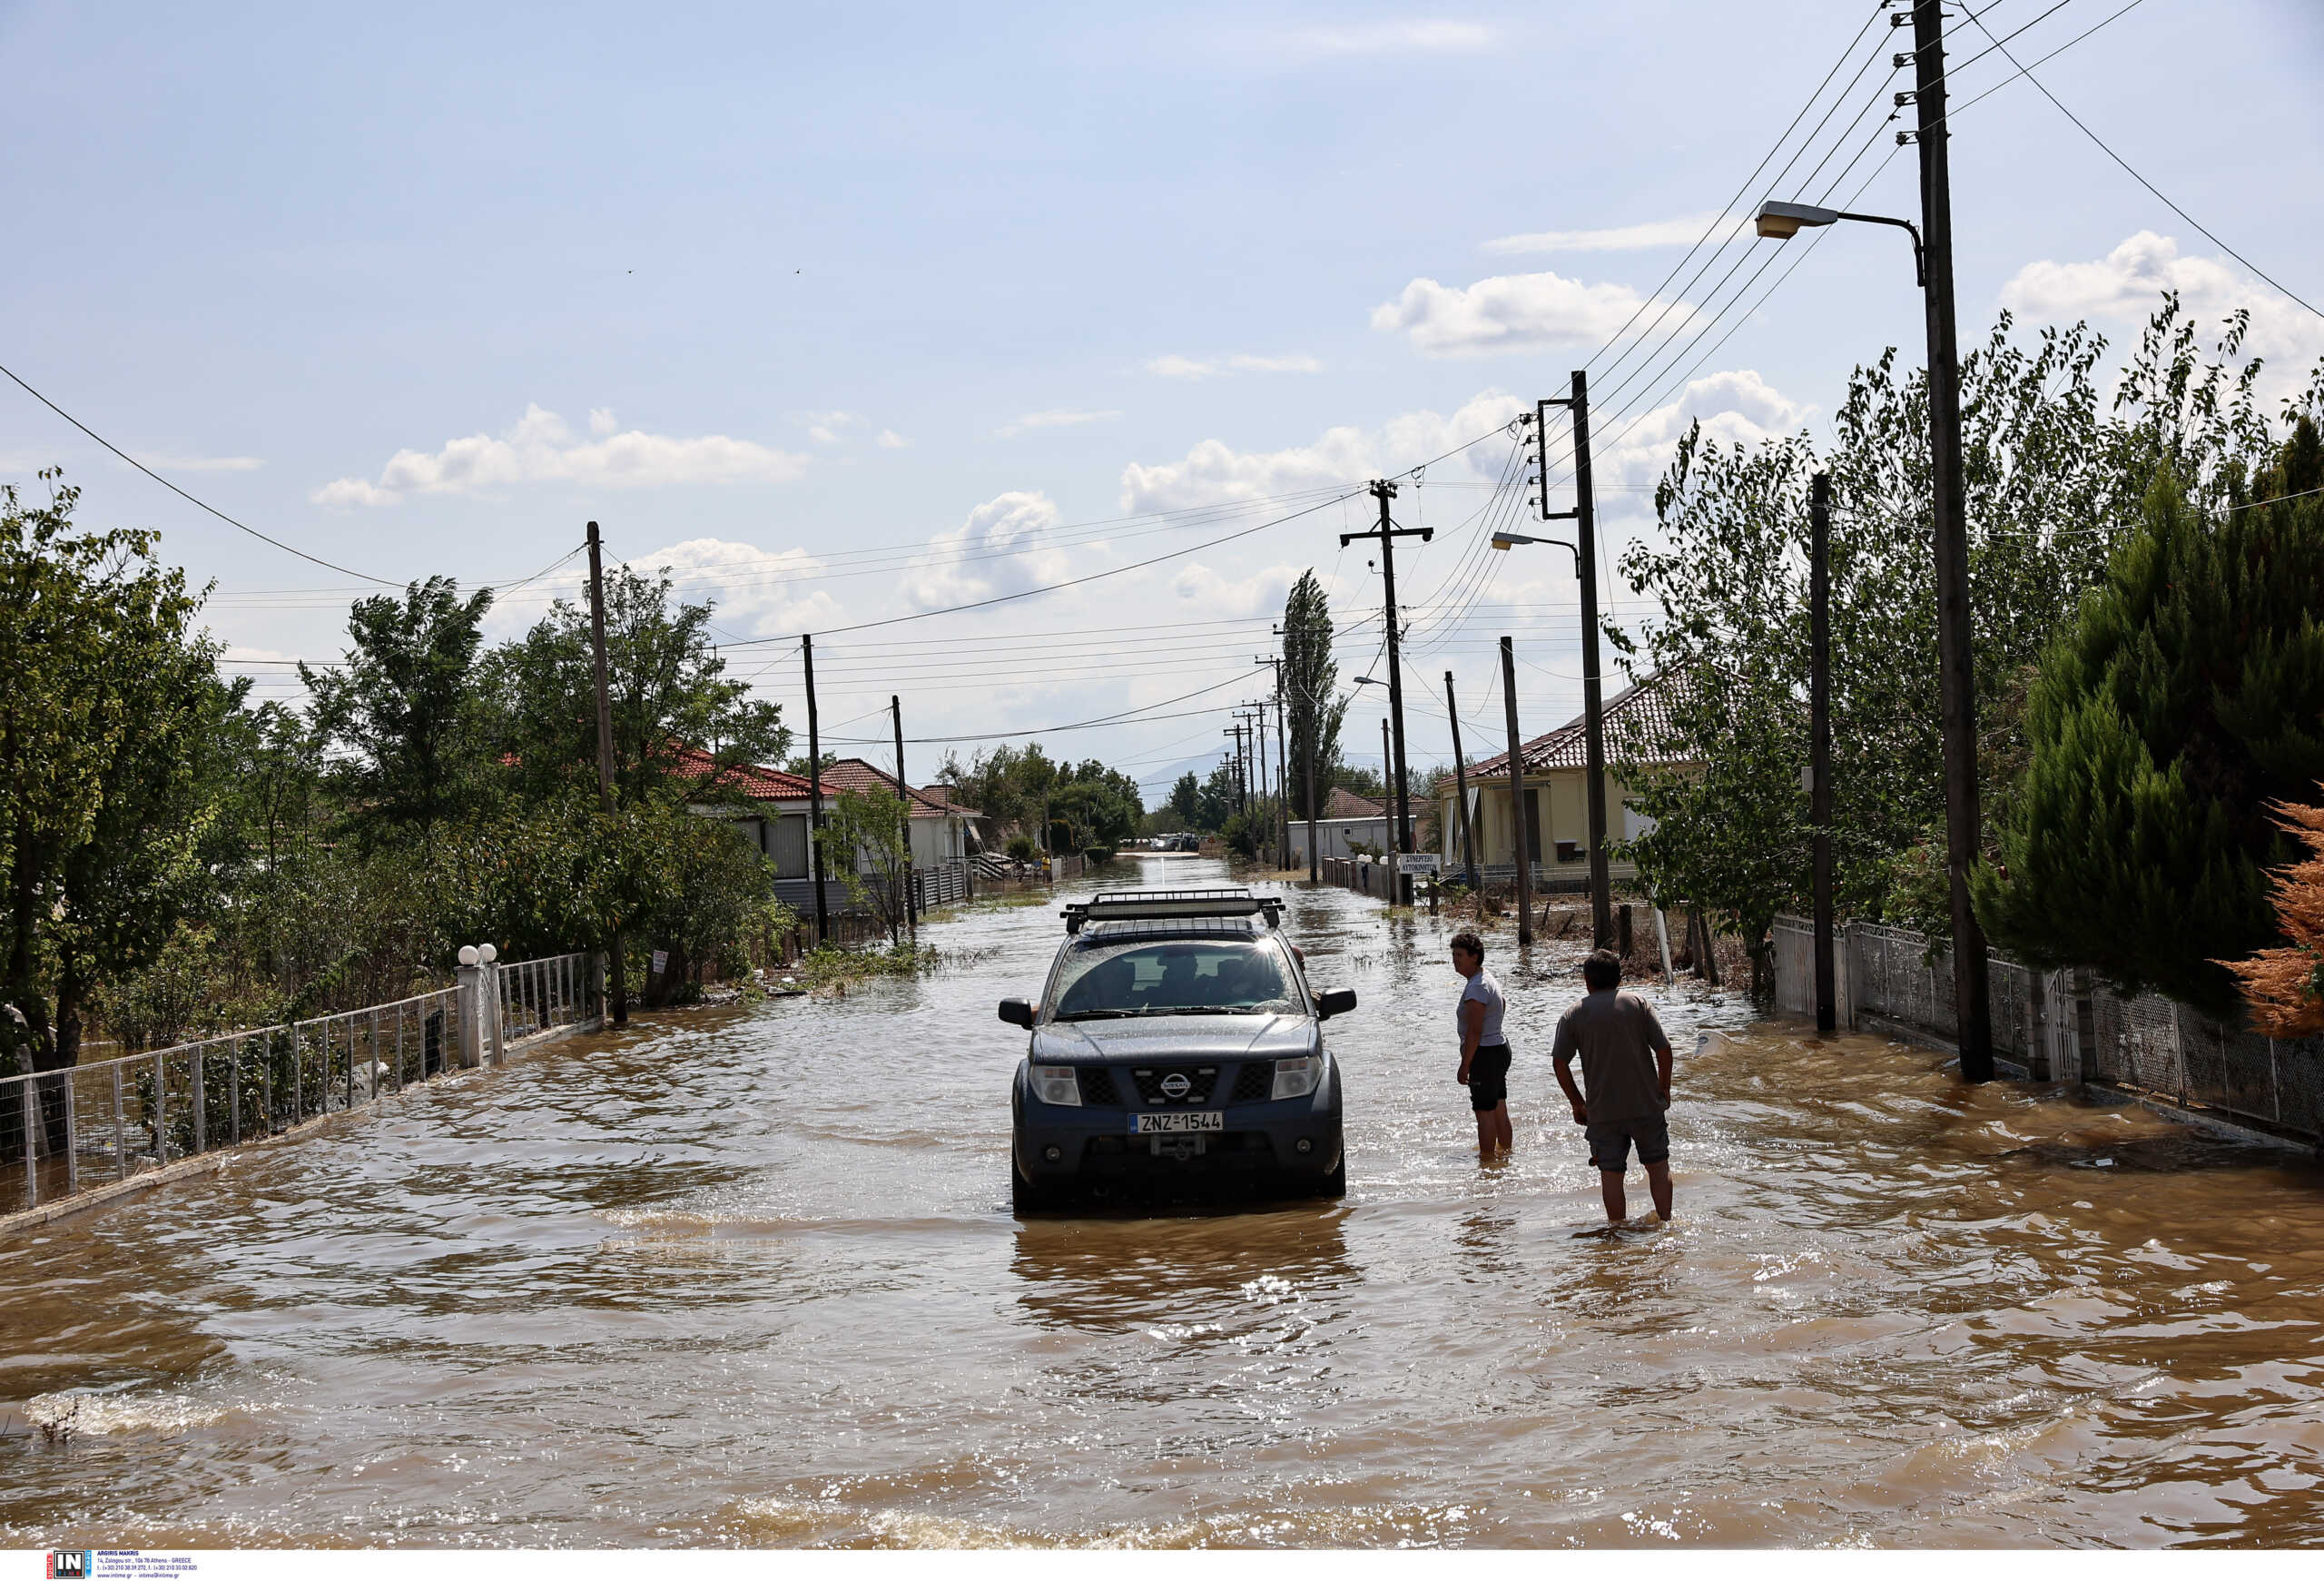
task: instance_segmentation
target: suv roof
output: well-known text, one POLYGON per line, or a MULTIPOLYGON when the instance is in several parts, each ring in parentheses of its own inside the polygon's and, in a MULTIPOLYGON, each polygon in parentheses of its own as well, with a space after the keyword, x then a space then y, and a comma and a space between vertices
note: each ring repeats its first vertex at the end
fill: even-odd
POLYGON ((1256 896, 1246 886, 1167 890, 1137 888, 1098 893, 1085 902, 1069 904, 1062 909, 1068 934, 1079 934, 1087 924, 1126 920, 1154 921, 1193 921, 1198 919, 1246 919, 1264 915, 1268 928, 1278 927, 1283 903, 1279 896, 1256 896))

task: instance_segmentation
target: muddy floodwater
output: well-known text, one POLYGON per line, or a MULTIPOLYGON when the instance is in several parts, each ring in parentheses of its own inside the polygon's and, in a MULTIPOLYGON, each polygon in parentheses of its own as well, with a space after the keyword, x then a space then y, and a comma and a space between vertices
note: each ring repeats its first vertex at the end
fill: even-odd
MULTIPOLYGON (((0 1545, 30 1547, 297 1545, 2301 1544, 2324 1536, 2324 1181, 2300 1153, 2221 1141, 2142 1110, 2004 1083, 1965 1089, 1925 1050, 1755 1023, 1740 1003, 1657 993, 1677 1043, 1674 1224, 1599 1235, 1595 1177, 1547 1068, 1549 1029, 1578 987, 1570 947, 1490 959, 1509 991, 1516 1157, 1482 1171, 1455 1065, 1446 929, 1341 891, 1295 889, 1285 918, 1319 987, 1355 987, 1362 1007, 1330 1029, 1345 1075, 1350 1193, 1340 1204, 1018 1220, 1006 1207, 1007 1084, 1025 1034, 995 1020, 996 999, 1033 992, 1061 933, 1052 906, 977 907, 931 930, 955 959, 940 975, 823 998, 673 1014, 393 1101, 313 1137, 0 1245, 0 1545)), ((1174 882, 1223 875, 1215 863, 1144 861, 1174 882)))

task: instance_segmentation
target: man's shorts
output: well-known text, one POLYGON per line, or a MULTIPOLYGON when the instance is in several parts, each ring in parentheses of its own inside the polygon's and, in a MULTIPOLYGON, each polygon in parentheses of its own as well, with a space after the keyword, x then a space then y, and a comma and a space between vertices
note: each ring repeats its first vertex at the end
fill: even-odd
POLYGON ((1651 1165, 1667 1161, 1669 1149, 1666 1117, 1657 1116, 1585 1126, 1592 1165, 1603 1172, 1624 1172, 1632 1141, 1636 1141, 1640 1165, 1651 1165))
POLYGON ((1512 1061, 1512 1049, 1505 1044, 1478 1047, 1471 1064, 1469 1085, 1473 1111, 1489 1112, 1505 1102, 1507 1097, 1507 1077, 1512 1061))

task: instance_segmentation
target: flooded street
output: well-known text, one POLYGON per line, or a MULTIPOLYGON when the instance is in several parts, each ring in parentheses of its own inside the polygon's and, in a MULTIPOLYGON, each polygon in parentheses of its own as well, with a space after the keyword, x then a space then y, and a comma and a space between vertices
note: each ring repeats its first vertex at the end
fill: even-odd
MULTIPOLYGON (((1032 994, 1062 934, 1054 906, 979 906, 931 931, 956 963, 920 983, 877 982, 838 997, 680 1013, 537 1054, 0 1247, 0 1537, 9 1546, 840 1544, 2295 1544, 2324 1540, 2324 1178, 2299 1153, 2225 1144, 2149 1113, 2005 1084, 1963 1089, 1927 1051, 1751 1023, 1741 1003, 1656 994, 1677 1044, 1673 1225, 1596 1235, 1598 1184, 1548 1069, 1549 1030, 1579 988, 1571 947, 1487 959, 1509 991, 1515 1159, 1481 1171, 1456 1063, 1445 928, 1338 890, 1296 890, 1285 917, 1317 988, 1355 987, 1361 1008, 1329 1028, 1346 1081, 1348 1198, 1260 1210, 1018 1220, 1007 1210, 1008 1078, 1026 1040, 993 1015, 1003 993, 1032 994), (27 1429, 59 1414, 59 1391, 91 1391, 60 1441, 27 1429)), ((1176 859, 1168 880, 1221 877, 1217 864, 1176 859)))

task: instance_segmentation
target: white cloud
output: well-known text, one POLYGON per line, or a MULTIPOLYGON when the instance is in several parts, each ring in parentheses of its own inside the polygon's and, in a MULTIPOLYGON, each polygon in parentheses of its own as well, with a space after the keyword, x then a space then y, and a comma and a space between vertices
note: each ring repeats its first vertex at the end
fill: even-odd
POLYGON ((999 430, 1000 437, 1015 437, 1027 430, 1049 428, 1077 426, 1117 420, 1124 414, 1118 410, 1053 410, 1026 414, 999 430))
POLYGON ((567 483, 603 487, 642 487, 675 484, 783 482, 797 479, 808 465, 808 457, 722 435, 680 438, 632 430, 604 433, 590 442, 580 441, 559 415, 530 404, 523 420, 498 437, 478 434, 451 440, 434 453, 400 450, 386 463, 376 483, 355 478, 339 479, 315 490, 310 499, 320 505, 385 505, 414 492, 467 494, 518 484, 567 483))
POLYGON ((1300 30, 1294 37, 1299 44, 1315 53, 1344 55, 1401 55, 1413 54, 1463 54, 1482 52, 1493 46, 1499 40, 1498 31, 1484 24, 1445 19, 1407 19, 1314 27, 1300 30))
POLYGON ((1289 589, 1307 567, 1275 564, 1249 572, 1222 573, 1198 561, 1189 563, 1171 577, 1170 590, 1181 603, 1197 606, 1204 619, 1246 618, 1282 611, 1289 589))
POLYGON ((205 472, 236 472, 260 469, 264 464, 262 459, 239 456, 212 457, 153 454, 143 458, 147 464, 162 470, 205 472))
POLYGON ((906 438, 891 429, 883 429, 875 438, 874 443, 881 449, 895 450, 909 448, 911 442, 906 438))
MULTIPOLYGON (((1149 466, 1132 462, 1122 474, 1121 509, 1128 513, 1166 510, 1354 483, 1423 461, 1505 424, 1525 406, 1516 396, 1492 390, 1478 395, 1449 418, 1426 410, 1400 415, 1373 431, 1351 425, 1329 429, 1311 444, 1271 451, 1242 451, 1216 439, 1199 442, 1180 460, 1149 466)), ((1497 473, 1506 450, 1490 442, 1470 448, 1455 464, 1465 471, 1497 473)))
POLYGON ((933 538, 930 552, 913 562, 903 578, 904 597, 917 608, 939 608, 1019 592, 1064 578, 1069 565, 1063 550, 1038 547, 1040 536, 1058 522, 1060 512, 1044 492, 1008 491, 973 509, 960 529, 933 538))
POLYGON ((1315 358, 1301 354, 1269 356, 1240 353, 1218 358, 1198 359, 1174 354, 1155 358, 1147 364, 1147 371, 1164 378, 1202 379, 1226 372, 1286 372, 1311 373, 1322 371, 1323 364, 1315 358))
POLYGON ((1396 301, 1376 307, 1371 319, 1374 329, 1406 334, 1413 350, 1428 357, 1450 357, 1536 350, 1601 340, 1612 335, 1641 305, 1640 296, 1630 287, 1611 282, 1590 285, 1546 272, 1484 279, 1465 288, 1448 287, 1428 278, 1412 280, 1396 301))
POLYGON ((2175 291, 2196 322, 2215 327, 2239 307, 2252 311, 2245 351, 2268 360, 2267 386, 2280 392, 2304 382, 2306 370, 2324 351, 2324 323, 2271 288, 2215 258, 2182 256, 2176 240, 2145 230, 2126 239, 2103 259, 2079 262, 2040 261, 2027 264, 2002 289, 2004 304, 2038 321, 2061 321, 2087 318, 2141 327, 2159 307, 2163 291, 2175 291))
POLYGON ((847 430, 862 422, 861 416, 842 410, 826 412, 807 414, 805 419, 809 437, 816 443, 828 446, 841 442, 847 430))
MULTIPOLYGON (((1706 214, 1597 230, 1544 232, 1505 236, 1483 242, 1482 251, 1494 254, 1524 254, 1634 250, 1677 245, 1692 245, 1704 236, 1718 216, 1706 214)), ((1737 229, 1748 222, 1736 221, 1737 229)))
POLYGON ((729 630, 741 630, 755 636, 784 634, 842 624, 840 606, 827 590, 798 591, 797 579, 824 571, 826 563, 798 548, 770 550, 737 541, 704 538, 682 541, 629 559, 626 564, 640 575, 653 577, 667 567, 679 597, 688 602, 712 601, 717 607, 716 624, 729 630))
POLYGON ((607 408, 596 408, 590 410, 588 416, 588 427, 593 435, 602 438, 612 434, 617 430, 618 423, 613 411, 607 408))

